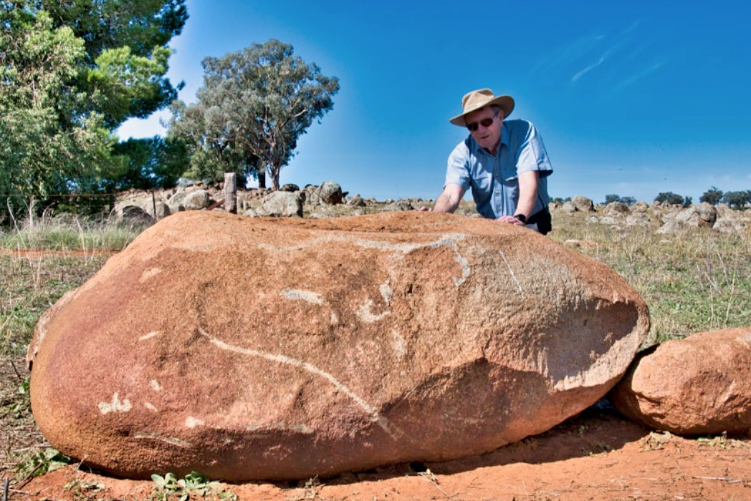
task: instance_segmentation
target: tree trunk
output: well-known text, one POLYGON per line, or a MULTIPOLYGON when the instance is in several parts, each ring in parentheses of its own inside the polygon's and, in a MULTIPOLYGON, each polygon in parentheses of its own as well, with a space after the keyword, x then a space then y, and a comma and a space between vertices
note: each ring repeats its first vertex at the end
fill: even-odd
POLYGON ((265 189, 266 187, 266 181, 265 170, 263 170, 259 168, 258 173, 258 180, 259 188, 261 189, 265 189))
POLYGON ((279 191, 280 187, 280 172, 282 166, 272 163, 271 165, 272 183, 274 191, 279 191))

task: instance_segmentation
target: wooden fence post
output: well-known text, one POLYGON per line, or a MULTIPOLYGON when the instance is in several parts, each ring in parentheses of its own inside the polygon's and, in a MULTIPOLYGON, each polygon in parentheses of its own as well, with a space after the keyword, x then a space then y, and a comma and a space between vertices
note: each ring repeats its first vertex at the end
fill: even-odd
POLYGON ((223 192, 224 196, 224 207, 226 212, 234 214, 237 214, 237 183, 236 174, 233 172, 225 172, 224 177, 224 188, 223 192))

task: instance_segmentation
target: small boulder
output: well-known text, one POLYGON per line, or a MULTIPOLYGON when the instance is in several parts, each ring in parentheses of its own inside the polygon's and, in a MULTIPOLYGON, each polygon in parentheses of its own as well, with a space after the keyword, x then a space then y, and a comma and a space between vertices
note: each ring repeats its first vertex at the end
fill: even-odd
POLYGON ((586 197, 577 195, 577 196, 572 197, 571 202, 573 204, 577 211, 584 212, 590 212, 594 211, 594 205, 592 200, 586 197))
POLYGON ((632 213, 633 212, 646 212, 651 207, 646 202, 642 201, 637 201, 631 208, 632 213))
POLYGON ((621 202, 611 202, 605 206, 603 213, 607 216, 620 216, 630 214, 630 210, 628 206, 621 202))
POLYGON ((388 211, 410 211, 414 210, 414 206, 410 202, 406 200, 401 200, 394 202, 386 206, 381 210, 388 211))
POLYGON ((665 234, 663 235, 675 234, 683 229, 683 225, 673 219, 666 219, 664 225, 657 230, 656 230, 655 234, 665 234))
POLYGON ((349 206, 356 207, 365 207, 366 203, 359 194, 358 194, 348 200, 347 203, 349 206))
POLYGON ((732 218, 718 218, 713 226, 713 230, 723 233, 738 233, 744 231, 746 227, 746 223, 740 220, 732 218))
POLYGON ((705 202, 700 205, 693 205, 678 212, 675 216, 675 221, 684 225, 694 227, 712 227, 717 219, 717 209, 712 205, 705 202))
POLYGON ((182 204, 186 210, 199 210, 204 209, 208 207, 210 203, 210 199, 209 194, 206 190, 201 189, 193 191, 187 194, 184 199, 182 204))
POLYGON ((330 181, 326 181, 319 187, 319 201, 323 204, 334 205, 342 203, 343 199, 343 194, 341 186, 337 183, 330 181))
POLYGON ((649 222, 650 222, 649 218, 646 213, 641 212, 637 212, 626 217, 626 226, 640 226, 645 227, 649 226, 649 222))
POLYGON ((136 205, 123 205, 116 209, 117 220, 126 224, 149 224, 154 222, 154 218, 140 206, 136 205))
POLYGON ((737 328, 698 333, 681 340, 667 341, 641 354, 634 363, 627 374, 610 395, 616 409, 627 417, 652 428, 682 435, 715 434, 726 432, 732 434, 747 434, 751 428, 751 328, 737 328))
POLYGON ((562 209, 566 214, 571 214, 577 211, 577 209, 575 205, 574 205, 572 201, 567 201, 562 205, 562 209))
POLYGON ((260 208, 256 209, 255 214, 259 216, 282 217, 303 217, 303 202, 299 193, 280 191, 270 193, 265 197, 260 208))

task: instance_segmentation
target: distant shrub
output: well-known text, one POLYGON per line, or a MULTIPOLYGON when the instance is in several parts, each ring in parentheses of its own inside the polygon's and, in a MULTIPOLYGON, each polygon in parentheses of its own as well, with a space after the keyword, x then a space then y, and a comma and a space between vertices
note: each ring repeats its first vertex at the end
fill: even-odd
POLYGON ((655 199, 656 202, 662 203, 666 202, 672 205, 680 205, 687 206, 691 204, 691 197, 687 197, 685 198, 681 195, 670 192, 663 192, 658 194, 658 195, 655 199))
POLYGON ((722 198, 722 201, 727 204, 731 207, 737 209, 744 210, 747 204, 751 203, 751 190, 747 190, 743 191, 733 191, 725 193, 722 198))
POLYGON ((717 189, 717 188, 713 186, 700 197, 700 203, 708 203, 712 205, 717 205, 722 199, 724 194, 722 190, 717 189))
POLYGON ((610 194, 606 195, 604 204, 606 205, 613 202, 619 202, 624 204, 628 206, 634 205, 636 203, 636 199, 630 196, 622 197, 616 194, 610 194))

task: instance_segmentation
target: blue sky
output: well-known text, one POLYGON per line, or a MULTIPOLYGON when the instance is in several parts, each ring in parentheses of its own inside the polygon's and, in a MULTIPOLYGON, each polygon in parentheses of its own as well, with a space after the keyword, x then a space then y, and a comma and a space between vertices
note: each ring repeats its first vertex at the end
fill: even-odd
MULTIPOLYGON (((751 2, 727 0, 699 1, 488 1, 481 4, 457 0, 410 1, 406 0, 257 0, 187 0, 190 17, 181 36, 172 40, 169 78, 174 82, 186 82, 179 99, 192 103, 203 81, 202 58, 221 55, 274 38, 293 45, 297 56, 319 65, 324 75, 339 77, 341 89, 334 99, 334 109, 308 130, 298 143, 297 155, 281 172, 281 182, 303 185, 333 180, 351 193, 379 199, 412 197, 435 198, 443 187, 447 156, 467 132, 447 121, 461 111, 461 97, 470 90, 487 87, 516 99, 513 117, 533 121, 542 135, 554 169, 548 188, 552 197, 587 196, 600 203, 608 193, 650 201, 660 192, 670 191, 698 199, 711 185, 726 191, 751 189, 751 29, 751 2)), ((119 129, 120 137, 147 137, 163 132, 156 115, 147 120, 130 120, 119 129)))

